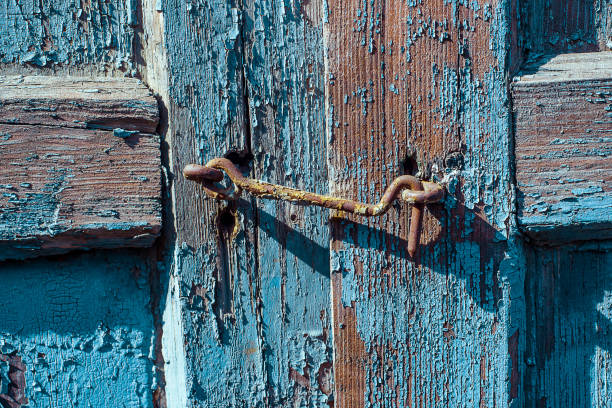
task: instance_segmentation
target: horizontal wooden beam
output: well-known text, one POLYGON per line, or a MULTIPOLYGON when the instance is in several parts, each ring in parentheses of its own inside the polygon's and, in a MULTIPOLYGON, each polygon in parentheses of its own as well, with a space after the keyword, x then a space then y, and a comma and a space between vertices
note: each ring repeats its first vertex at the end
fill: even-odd
POLYGON ((150 246, 161 229, 161 190, 159 137, 154 134, 158 121, 157 103, 143 84, 135 79, 97 79, 33 76, 0 77, 0 221, 0 259, 22 258, 79 249, 150 246))
POLYGON ((157 104, 147 88, 139 80, 127 78, 87 78, 40 76, 0 76, 0 123, 42 125, 112 130, 116 128, 145 133, 155 133, 158 122, 158 111, 157 104))
POLYGON ((610 184, 612 180, 612 53, 600 52, 580 54, 564 54, 545 58, 524 68, 523 74, 515 79, 512 86, 515 129, 516 178, 518 185, 518 221, 528 235, 537 240, 550 241, 566 241, 612 237, 612 193, 610 184))

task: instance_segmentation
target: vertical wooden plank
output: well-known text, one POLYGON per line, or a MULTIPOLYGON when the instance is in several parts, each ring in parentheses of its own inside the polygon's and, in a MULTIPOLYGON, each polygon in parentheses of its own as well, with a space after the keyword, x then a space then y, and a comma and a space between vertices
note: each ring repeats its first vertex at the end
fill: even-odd
POLYGON ((585 248, 570 246, 556 249, 536 248, 529 250, 527 260, 530 267, 527 275, 526 292, 528 320, 527 331, 529 339, 526 355, 528 368, 526 375, 527 407, 604 407, 612 404, 612 354, 611 294, 612 255, 608 244, 587 244, 585 248))
POLYGON ((330 193, 374 202, 393 178, 404 172, 417 172, 422 178, 445 179, 449 192, 444 204, 426 211, 420 251, 413 260, 405 253, 409 208, 401 204, 380 220, 344 220, 334 225, 332 245, 332 287, 336 407, 378 406, 521 406, 520 383, 522 309, 514 300, 521 297, 522 288, 520 248, 508 232, 513 230, 508 99, 506 74, 509 61, 510 25, 509 2, 501 1, 483 5, 454 1, 412 2, 328 1, 329 20, 325 28, 326 47, 330 193))
POLYGON ((244 130, 245 118, 242 65, 241 12, 231 1, 219 0, 192 2, 170 0, 162 3, 165 48, 168 60, 168 115, 171 169, 174 176, 172 196, 176 237, 172 268, 175 278, 171 285, 167 308, 173 308, 178 321, 171 328, 181 338, 176 339, 176 363, 184 368, 173 369, 173 374, 184 376, 183 385, 179 382, 167 397, 168 406, 255 406, 265 400, 265 377, 263 365, 263 352, 258 330, 253 285, 256 269, 252 243, 253 219, 250 202, 240 202, 239 209, 208 199, 197 184, 185 180, 181 175, 182 168, 189 163, 204 163, 211 158, 221 156, 231 148, 245 149, 248 144, 244 130))
MULTIPOLYGON (((442 37, 428 42, 430 57, 423 61, 424 45, 417 40, 417 30, 423 30, 424 18, 448 23, 452 13, 438 4, 428 4, 417 14, 417 8, 404 3, 392 6, 386 2, 367 3, 358 1, 329 2, 328 42, 327 46, 330 148, 330 183, 332 194, 351 197, 365 202, 378 200, 385 187, 406 168, 429 162, 445 139, 430 137, 435 124, 428 92, 433 76, 447 67, 446 74, 456 77, 456 52, 439 40, 451 35, 450 27, 431 27, 434 34, 442 37), (448 67, 443 62, 454 60, 448 67), (424 145, 433 149, 420 149, 424 145)), ((407 349, 394 356, 395 343, 407 334, 411 273, 412 265, 406 262, 405 243, 408 226, 397 209, 382 219, 339 227, 334 231, 332 253, 336 395, 338 407, 357 406, 384 401, 406 404, 412 399, 412 384, 406 372, 414 363, 407 349), (392 327, 394 319, 387 303, 383 294, 376 300, 361 299, 360 292, 375 292, 384 286, 401 291, 396 296, 405 312, 396 317, 401 326, 392 327), (374 329, 368 333, 361 333, 367 325, 374 329)), ((456 85, 445 90, 450 97, 457 97, 456 85)), ((449 117, 455 117, 455 106, 447 106, 449 117)), ((441 135, 447 130, 454 137, 453 125, 446 129, 437 129, 441 135)))
MULTIPOLYGON (((323 2, 318 0, 308 2, 248 0, 245 4, 244 27, 245 71, 248 96, 249 121, 254 177, 267 181, 325 194, 327 190, 326 149, 324 118, 323 2)), ((315 207, 301 207, 278 201, 258 200, 256 214, 257 288, 258 316, 262 339, 265 346, 265 365, 267 380, 267 403, 271 406, 326 406, 332 392, 329 263, 329 236, 327 222, 328 212, 315 207)))
POLYGON ((140 25, 135 27, 136 40, 134 51, 140 77, 157 98, 160 119, 157 130, 161 140, 162 176, 162 233, 150 255, 154 264, 150 280, 151 290, 151 306, 154 328, 154 381, 156 386, 153 390, 153 408, 182 407, 186 406, 185 359, 180 302, 179 280, 177 275, 173 273, 173 256, 176 236, 174 226, 175 220, 173 214, 171 162, 169 146, 172 142, 172 134, 168 116, 169 96, 168 58, 166 48, 164 32, 165 26, 162 2, 155 0, 141 0, 136 11, 140 25))
MULTIPOLYGON (((184 348, 173 351, 184 366, 185 389, 173 388, 172 394, 189 406, 320 406, 329 400, 331 364, 329 332, 329 303, 327 235, 324 228, 325 216, 322 211, 300 210, 281 204, 258 203, 245 197, 232 204, 214 202, 205 196, 198 185, 179 176, 174 179, 173 194, 177 240, 173 263, 176 288, 171 281, 170 307, 181 309, 178 323, 168 329, 181 333, 184 348)), ((188 3, 169 1, 163 4, 164 34, 168 56, 168 131, 172 173, 179 175, 185 163, 201 163, 228 153, 246 173, 269 180, 320 191, 325 174, 323 117, 321 7, 274 2, 247 1, 243 4, 216 0, 188 3)), ((181 406, 169 394, 166 402, 171 406, 181 406)))

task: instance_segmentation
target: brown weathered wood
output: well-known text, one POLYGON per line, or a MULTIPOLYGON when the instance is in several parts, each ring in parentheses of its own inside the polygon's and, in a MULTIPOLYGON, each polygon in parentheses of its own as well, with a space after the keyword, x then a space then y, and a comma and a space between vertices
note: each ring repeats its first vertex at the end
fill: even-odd
POLYGON ((131 79, 100 79, 37 77, 0 77, 0 92, 0 259, 17 258, 98 247, 145 246, 151 245, 161 228, 159 137, 153 134, 158 121, 156 101, 139 81, 131 79))
POLYGON ((525 49, 532 55, 543 53, 579 52, 608 51, 610 48, 609 43, 612 30, 612 4, 605 0, 564 0, 560 1, 540 0, 529 0, 518 3, 522 9, 520 32, 525 49))
POLYGON ((515 116, 515 133, 516 176, 518 185, 519 200, 518 215, 520 224, 531 237, 550 241, 598 238, 608 238, 612 236, 612 193, 610 186, 612 175, 612 53, 588 53, 584 54, 568 54, 547 58, 538 64, 525 67, 527 73, 516 78, 513 84, 513 104, 515 116))
MULTIPOLYGON (((404 163, 420 168, 425 175, 431 167, 432 159, 443 150, 442 144, 450 142, 450 151, 460 148, 452 136, 457 129, 453 126, 438 128, 441 114, 453 116, 455 112, 435 113, 428 104, 429 87, 432 82, 432 64, 441 67, 448 62, 455 67, 457 62, 455 41, 445 43, 435 40, 409 46, 411 34, 406 25, 406 18, 417 11, 403 2, 395 3, 379 0, 363 10, 363 2, 356 0, 328 1, 328 73, 327 84, 329 103, 334 109, 328 112, 331 136, 329 158, 331 171, 330 192, 333 196, 348 197, 365 202, 376 202, 391 180, 405 172, 404 163), (371 19, 378 15, 383 17, 375 28, 371 24, 371 19)), ((342 300, 343 291, 348 291, 342 271, 332 262, 332 293, 335 385, 335 402, 338 407, 365 407, 367 397, 375 382, 388 380, 383 368, 387 359, 386 344, 368 344, 357 328, 360 318, 356 315, 358 306, 342 300), (368 367, 381 366, 374 374, 368 367)), ((352 260, 355 275, 396 276, 398 285, 414 273, 406 258, 405 248, 409 229, 409 206, 402 205, 401 212, 393 209, 381 219, 357 220, 365 225, 334 225, 332 236, 332 250, 341 253, 360 243, 347 244, 345 234, 366 235, 372 244, 358 258, 373 254, 369 261, 352 260), (392 247, 404 247, 402 259, 382 269, 380 263, 392 254, 388 250, 392 247), (386 232, 393 241, 382 245, 381 230, 386 232)), ((451 10, 442 8, 442 0, 423 5, 421 12, 437 21, 451 18, 451 10)), ((437 227, 427 212, 423 230, 424 242, 435 237, 437 227)), ((379 293, 384 289, 377 285, 370 289, 379 293)))
POLYGON ((155 133, 158 121, 158 113, 157 104, 147 88, 136 79, 108 78, 93 78, 62 76, 0 76, 0 123, 63 126, 95 129, 99 128, 108 129, 121 128, 127 130, 135 130, 145 133, 155 133))
POLYGON ((510 302, 497 276, 504 275, 499 266, 507 246, 503 233, 508 220, 511 197, 508 158, 508 117, 505 75, 508 37, 492 30, 508 24, 507 2, 497 1, 482 7, 447 1, 400 2, 386 1, 328 0, 327 47, 327 75, 330 194, 368 201, 377 200, 392 179, 402 173, 418 173, 422 178, 452 179, 445 204, 426 208, 420 247, 415 258, 406 253, 410 208, 402 205, 378 220, 336 221, 332 231, 332 284, 335 390, 335 407, 383 406, 387 407, 504 406, 514 399, 519 403, 518 358, 510 362, 509 351, 518 356, 518 331, 511 326, 497 302, 510 302))

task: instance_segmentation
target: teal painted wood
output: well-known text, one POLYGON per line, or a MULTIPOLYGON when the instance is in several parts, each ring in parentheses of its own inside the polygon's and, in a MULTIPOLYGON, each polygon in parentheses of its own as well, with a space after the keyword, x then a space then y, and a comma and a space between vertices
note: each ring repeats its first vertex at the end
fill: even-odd
MULTIPOLYGON (((612 264, 609 240, 578 245, 566 245, 553 248, 527 246, 525 255, 526 269, 525 276, 526 332, 525 368, 522 380, 525 392, 525 407, 605 407, 611 404, 610 380, 612 376, 610 349, 610 304, 609 287, 612 264)), ((609 51, 612 8, 609 2, 589 1, 548 2, 530 0, 520 2, 521 30, 517 33, 523 56, 533 62, 541 55, 586 51, 609 51)), ((551 226, 557 221, 570 227, 569 231, 551 229, 554 242, 559 237, 565 242, 585 235, 584 221, 608 222, 607 218, 601 218, 609 204, 604 197, 602 210, 587 217, 577 217, 571 222, 553 211, 549 216, 543 213, 540 222, 551 226)), ((596 239, 607 238, 609 230, 594 235, 596 239)), ((601 204, 596 202, 584 204, 586 211, 601 204)), ((598 166, 590 166, 591 171, 598 171, 598 166)), ((578 67, 582 76, 585 67, 578 67)), ((569 54, 563 58, 572 59, 569 54)), ((605 146, 599 144, 597 150, 605 146)))
POLYGON ((520 0, 519 3, 522 23, 520 27, 520 35, 524 53, 529 57, 551 53, 574 52, 605 51, 610 49, 610 36, 612 32, 612 7, 608 0, 570 0, 560 1, 538 0, 520 0))
MULTIPOLYGON (((581 253, 570 249, 542 250, 525 258, 515 227, 512 185, 512 149, 507 82, 516 62, 512 30, 525 16, 515 15, 516 4, 510 0, 482 4, 462 1, 406 2, 382 9, 380 1, 349 8, 348 28, 377 59, 401 53, 402 63, 387 66, 385 87, 376 88, 379 59, 358 89, 345 89, 328 102, 329 141, 323 139, 322 79, 339 84, 338 74, 322 75, 321 21, 329 19, 328 2, 198 0, 190 2, 166 0, 156 2, 154 12, 163 16, 168 71, 159 63, 169 85, 158 84, 168 106, 167 135, 174 178, 172 209, 166 223, 176 227, 176 248, 169 257, 169 295, 163 300, 148 288, 157 284, 151 255, 134 251, 104 252, 0 265, 0 274, 10 295, 0 300, 0 310, 15 311, 0 323, 0 394, 6 391, 9 360, 20 357, 25 365, 26 395, 34 406, 62 406, 91 400, 92 406, 162 406, 155 371, 161 327, 155 309, 160 301, 165 308, 164 353, 168 406, 322 406, 351 392, 343 384, 330 396, 328 270, 343 278, 336 306, 353 308, 356 321, 334 322, 337 333, 354 328, 366 351, 335 349, 336 362, 362 364, 366 387, 357 389, 366 406, 534 406, 544 398, 552 406, 609 404, 608 280, 610 260, 606 247, 581 253), (245 199, 230 207, 207 200, 198 187, 179 176, 183 164, 201 162, 235 148, 254 154, 251 175, 325 193, 326 143, 333 153, 353 152, 332 160, 330 191, 349 194, 354 184, 357 198, 370 202, 413 150, 424 175, 445 178, 450 192, 443 206, 428 213, 420 261, 414 266, 402 248, 407 223, 394 212, 379 225, 343 224, 344 234, 337 234, 329 266, 325 212, 245 199), (399 26, 409 34, 401 44, 378 43, 376 11, 390 19, 404 9, 408 10, 399 26), (343 108, 364 116, 366 135, 343 150, 337 148, 344 135, 343 108), (388 110, 374 111, 372 95, 386 99, 388 110), (577 386, 571 392, 559 387, 567 377, 577 386), (577 347, 564 343, 575 326, 577 347), (525 263, 529 263, 527 294, 523 292, 525 263), (576 300, 576 305, 563 302, 563 297, 576 300), (354 149, 362 142, 371 149, 354 149), (380 126, 367 121, 385 119, 380 126), (554 336, 554 348, 545 342, 554 336)), ((72 15, 70 2, 45 2, 41 14, 32 1, 0 5, 0 54, 5 62, 70 70, 119 67, 130 74, 138 3, 95 2, 72 15), (26 36, 24 14, 31 23, 26 36)))
POLYGON ((137 16, 138 0, 123 0, 108 2, 84 2, 77 0, 61 1, 7 0, 0 3, 0 62, 5 63, 28 64, 36 67, 75 66, 86 64, 97 64, 98 70, 119 69, 129 72, 135 68, 133 54, 135 39, 134 26, 138 25, 137 16))
MULTIPOLYGON (((249 110, 249 128, 255 177, 266 181, 325 194, 327 190, 325 121, 323 41, 323 2, 245 1, 244 31, 245 69, 249 110)), ((332 392, 332 356, 330 300, 328 211, 315 207, 300 207, 279 201, 257 200, 256 220, 257 234, 255 244, 258 266, 257 284, 261 301, 260 317, 261 335, 266 346, 265 361, 269 406, 326 406, 332 392)))
MULTIPOLYGON (((234 218, 234 209, 228 209, 224 218, 229 223, 239 222, 241 226, 239 234, 232 236, 232 226, 220 229, 218 223, 223 206, 206 198, 199 186, 177 177, 174 188, 177 246, 175 251, 171 287, 176 288, 171 298, 177 310, 173 323, 177 346, 173 355, 165 355, 166 367, 180 364, 183 368, 178 374, 182 376, 167 397, 169 407, 244 406, 261 404, 265 397, 265 380, 262 345, 259 336, 254 292, 255 256, 249 241, 253 230, 252 211, 249 203, 241 203, 239 218, 234 218)), ((192 162, 200 162, 225 153, 230 147, 245 148, 241 38, 240 11, 226 1, 206 1, 187 3, 180 1, 168 1, 163 3, 165 41, 167 45, 169 82, 168 131, 174 158, 172 172, 180 176, 183 165, 192 162)))
MULTIPOLYGON (((174 263, 181 321, 173 330, 179 331, 185 343, 182 356, 164 356, 171 361, 184 361, 185 385, 178 384, 175 398, 168 395, 168 405, 181 406, 183 399, 188 406, 320 406, 329 398, 330 386, 329 294, 327 238, 322 211, 305 210, 305 215, 282 205, 258 204, 245 198, 230 206, 207 199, 198 186, 179 178, 175 184, 177 246, 174 263)), ((321 26, 308 20, 299 7, 281 2, 249 2, 243 5, 225 1, 204 1, 187 4, 179 1, 167 1, 163 7, 169 69, 169 128, 174 160, 172 169, 177 175, 188 162, 201 162, 222 155, 232 148, 255 156, 253 175, 321 191, 325 174, 323 127, 321 26)), ((243 167, 248 173, 249 164, 247 159, 243 167)))
POLYGON ((568 247, 553 249, 540 248, 529 250, 527 260, 530 267, 527 275, 526 292, 528 323, 527 327, 528 345, 526 353, 527 369, 525 379, 528 407, 606 407, 612 405, 612 291, 612 255, 609 244, 589 244, 585 247, 568 247))
MULTIPOLYGON (((155 351, 155 331, 150 302, 151 295, 149 282, 151 269, 145 252, 120 250, 90 254, 70 255, 20 262, 0 262, 0 277, 5 295, 0 300, 0 394, 7 393, 9 363, 7 359, 11 356, 19 356, 25 366, 25 395, 29 400, 29 407, 56 407, 79 406, 104 407, 153 407, 153 390, 156 386, 154 367, 155 351)), ((0 403, 5 403, 1 394, 0 403)))

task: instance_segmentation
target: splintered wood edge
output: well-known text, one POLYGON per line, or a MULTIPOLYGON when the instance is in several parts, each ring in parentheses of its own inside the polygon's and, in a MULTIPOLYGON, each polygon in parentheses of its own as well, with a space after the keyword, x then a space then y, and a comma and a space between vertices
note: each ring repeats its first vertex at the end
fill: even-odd
POLYGON ((63 253, 75 249, 83 249, 151 246, 161 230, 161 177, 159 137, 154 134, 158 121, 157 103, 147 88, 137 79, 55 77, 39 76, 0 76, 0 154, 8 160, 1 170, 0 196, 0 259, 21 259, 36 256, 63 253), (48 193, 45 189, 58 166, 75 174, 64 181, 67 189, 54 195, 61 209, 61 227, 58 231, 52 224, 47 231, 44 225, 34 227, 18 222, 19 215, 44 220, 46 215, 35 216, 37 211, 20 202, 33 196, 48 193), (118 200, 117 182, 122 184, 121 192, 127 194, 125 200, 118 200), (110 190, 99 184, 99 177, 108 177, 110 190), (105 213, 103 218, 92 217, 92 213, 105 213), (121 214, 117 217, 111 217, 107 214, 121 214))
POLYGON ((532 62, 526 64, 513 81, 513 87, 534 86, 552 83, 563 82, 598 80, 608 80, 612 79, 612 52, 595 52, 593 53, 584 53, 562 54, 551 56, 543 56, 532 62))
POLYGON ((606 239, 612 237, 612 223, 609 218, 612 213, 611 194, 606 188, 606 174, 612 174, 612 159, 601 152, 611 148, 603 141, 606 137, 606 130, 612 122, 606 109, 612 88, 612 52, 596 52, 598 53, 566 54, 541 58, 542 64, 532 63, 524 67, 523 74, 514 79, 512 87, 516 119, 515 134, 516 175, 520 190, 522 181, 529 180, 537 186, 526 187, 519 205, 519 224, 526 234, 536 241, 549 242, 565 242, 590 239, 606 239), (594 196, 586 196, 564 193, 556 185, 550 184, 554 175, 563 176, 563 166, 584 177, 584 185, 568 185, 567 189, 585 190, 595 185, 603 190, 594 196), (559 148, 585 149, 584 138, 591 140, 590 145, 596 144, 597 148, 593 153, 575 158, 564 154, 559 148), (588 123, 582 134, 574 121, 577 116, 588 123), (533 213, 533 208, 548 204, 553 210, 533 213), (555 152, 562 154, 560 158, 544 158, 555 152), (544 122, 556 125, 551 130, 544 122), (536 118, 543 115, 544 123, 536 118), (552 176, 558 163, 560 167, 552 176), (558 133, 558 128, 562 128, 564 132, 558 133), (561 139, 566 142, 559 146, 561 139), (542 156, 533 156, 539 152, 542 156), (534 194, 542 197, 533 198, 534 194))

